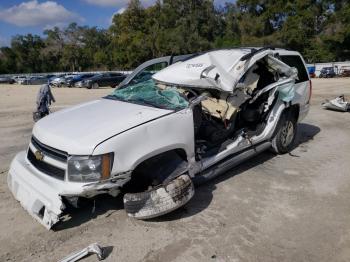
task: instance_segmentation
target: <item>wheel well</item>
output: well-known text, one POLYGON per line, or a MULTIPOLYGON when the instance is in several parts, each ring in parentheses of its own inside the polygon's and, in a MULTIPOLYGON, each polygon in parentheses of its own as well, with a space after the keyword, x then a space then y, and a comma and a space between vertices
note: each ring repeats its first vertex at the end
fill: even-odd
POLYGON ((300 109, 300 108, 299 104, 296 104, 292 105, 287 108, 285 108, 281 114, 276 127, 271 137, 272 138, 274 138, 276 135, 282 124, 282 119, 284 116, 282 115, 285 115, 285 117, 290 117, 290 116, 296 120, 297 121, 299 117, 300 109))
POLYGON ((185 150, 181 149, 172 149, 174 150, 167 151, 151 157, 137 165, 137 167, 132 171, 131 179, 123 188, 125 192, 133 193, 138 192, 146 191, 149 187, 153 187, 158 185, 172 178, 174 178, 183 173, 187 170, 187 156, 185 150))
POLYGON ((298 120, 300 111, 300 108, 299 104, 295 104, 291 106, 287 109, 289 111, 291 115, 294 119, 298 120))

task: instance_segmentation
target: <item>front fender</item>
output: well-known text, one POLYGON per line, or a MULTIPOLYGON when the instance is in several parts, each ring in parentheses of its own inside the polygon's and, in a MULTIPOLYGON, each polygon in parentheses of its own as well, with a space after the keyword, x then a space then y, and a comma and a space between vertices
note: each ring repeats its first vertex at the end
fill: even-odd
POLYGON ((183 149, 186 153, 188 160, 194 157, 194 136, 193 117, 192 110, 188 108, 168 115, 143 124, 118 135, 107 140, 102 143, 95 148, 93 155, 102 154, 112 152, 115 154, 112 172, 112 175, 132 170, 143 161, 151 157, 170 150, 177 149, 183 149))

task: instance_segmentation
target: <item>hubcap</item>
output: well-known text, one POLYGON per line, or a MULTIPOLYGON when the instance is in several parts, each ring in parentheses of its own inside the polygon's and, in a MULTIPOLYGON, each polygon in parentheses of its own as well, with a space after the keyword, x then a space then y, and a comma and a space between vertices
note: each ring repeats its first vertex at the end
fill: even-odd
POLYGON ((287 121, 283 127, 281 131, 281 140, 282 144, 284 147, 288 147, 291 143, 293 139, 294 135, 294 131, 293 124, 291 121, 287 121))

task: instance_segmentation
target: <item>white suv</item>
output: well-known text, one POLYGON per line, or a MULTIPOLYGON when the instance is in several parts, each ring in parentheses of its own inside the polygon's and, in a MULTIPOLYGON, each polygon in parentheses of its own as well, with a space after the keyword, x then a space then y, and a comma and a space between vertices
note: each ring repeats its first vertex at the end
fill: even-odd
POLYGON ((66 204, 76 206, 80 198, 91 198, 99 194, 109 194, 113 196, 123 193, 125 209, 130 216, 142 219, 150 218, 167 213, 185 204, 194 194, 194 183, 201 183, 213 178, 258 153, 270 148, 277 153, 286 153, 292 149, 298 124, 308 113, 311 93, 311 82, 307 73, 304 60, 298 52, 281 49, 261 48, 240 48, 211 51, 196 55, 184 56, 176 61, 171 57, 153 60, 140 67, 117 89, 109 96, 53 113, 36 123, 28 150, 20 153, 13 159, 8 176, 8 185, 14 196, 31 215, 48 228, 58 222, 66 204))

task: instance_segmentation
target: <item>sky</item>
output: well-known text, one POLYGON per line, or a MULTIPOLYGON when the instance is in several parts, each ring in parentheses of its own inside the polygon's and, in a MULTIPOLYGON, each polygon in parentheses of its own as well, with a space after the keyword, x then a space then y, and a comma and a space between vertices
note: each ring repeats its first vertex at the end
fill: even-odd
MULTIPOLYGON (((18 34, 25 34, 29 33, 41 35, 44 30, 56 26, 62 27, 72 22, 76 22, 81 25, 96 26, 102 28, 108 28, 115 13, 122 12, 127 7, 128 0, 0 0, 0 46, 10 45, 11 37, 18 34)), ((141 0, 142 4, 146 7, 153 4, 156 0, 141 0)), ((234 0, 215 0, 215 5, 220 5, 226 2, 231 2, 234 0)))

